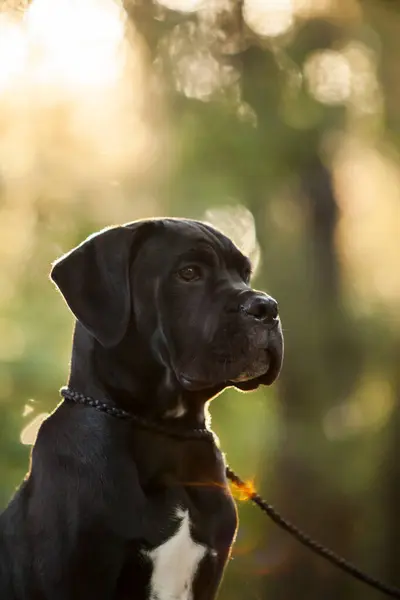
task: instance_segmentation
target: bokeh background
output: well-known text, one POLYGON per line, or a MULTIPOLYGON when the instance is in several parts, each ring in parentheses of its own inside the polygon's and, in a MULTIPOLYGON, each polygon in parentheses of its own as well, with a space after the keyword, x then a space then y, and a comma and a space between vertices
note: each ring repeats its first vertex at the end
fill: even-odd
MULTIPOLYGON (((0 2, 0 506, 5 505, 28 468, 30 448, 41 422, 59 401, 58 391, 67 379, 73 318, 48 278, 51 262, 97 228, 140 218, 165 215, 205 218, 227 232, 255 260, 255 284, 279 299, 286 340, 285 366, 277 385, 248 395, 228 389, 212 406, 213 424, 232 467, 255 484, 271 503, 312 535, 372 573, 400 586, 400 159, 400 6, 393 0, 127 0, 124 4, 111 0, 33 0, 29 2, 0 2)), ((241 526, 220 594, 222 600, 374 599, 379 596, 353 581, 304 549, 245 502, 238 500, 241 526)))

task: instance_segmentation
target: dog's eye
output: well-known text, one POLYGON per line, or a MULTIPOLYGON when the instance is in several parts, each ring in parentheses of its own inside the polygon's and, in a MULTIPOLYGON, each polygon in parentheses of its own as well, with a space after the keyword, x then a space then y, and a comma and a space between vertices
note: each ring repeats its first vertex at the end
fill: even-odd
POLYGON ((200 279, 202 275, 202 272, 200 268, 196 265, 188 265, 178 271, 178 276, 182 279, 187 282, 191 282, 200 279))

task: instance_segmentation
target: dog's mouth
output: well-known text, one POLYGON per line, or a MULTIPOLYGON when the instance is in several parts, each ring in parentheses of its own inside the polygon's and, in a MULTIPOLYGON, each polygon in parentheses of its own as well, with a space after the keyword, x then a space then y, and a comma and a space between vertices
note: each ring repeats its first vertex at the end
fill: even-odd
POLYGON ((232 375, 223 376, 224 370, 221 371, 222 377, 209 379, 192 376, 184 372, 177 374, 177 379, 184 389, 188 391, 198 391, 219 386, 227 387, 234 386, 242 390, 246 390, 255 389, 259 384, 270 385, 275 381, 280 372, 282 364, 282 352, 277 348, 270 348, 259 353, 255 359, 250 365, 246 365, 244 368, 235 369, 235 365, 234 361, 230 362, 228 369, 232 375), (233 374, 234 370, 237 373, 233 374))
POLYGON ((240 373, 236 376, 229 379, 229 383, 233 384, 245 382, 250 381, 256 378, 266 375, 269 370, 272 360, 271 353, 267 350, 263 350, 251 364, 240 373))
POLYGON ((281 370, 283 359, 283 337, 279 319, 273 328, 256 327, 244 338, 234 337, 235 333, 220 346, 213 348, 208 348, 206 357, 204 361, 201 353, 193 357, 190 361, 174 370, 179 383, 186 391, 199 391, 214 388, 222 389, 226 387, 233 386, 244 391, 255 389, 260 385, 271 385, 277 378, 281 370), (226 351, 227 346, 231 351, 226 351))
POLYGON ((279 351, 266 350, 267 360, 266 362, 267 366, 262 373, 254 376, 231 379, 228 385, 232 385, 243 391, 255 390, 260 384, 268 386, 275 382, 279 375, 281 370, 283 359, 283 348, 281 347, 279 351))

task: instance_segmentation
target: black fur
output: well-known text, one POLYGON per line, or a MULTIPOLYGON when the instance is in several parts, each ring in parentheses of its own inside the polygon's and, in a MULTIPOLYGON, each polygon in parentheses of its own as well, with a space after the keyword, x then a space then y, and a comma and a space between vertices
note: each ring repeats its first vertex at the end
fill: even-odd
MULTIPOLYGON (((284 350, 275 300, 248 287, 249 263, 228 238, 202 222, 176 219, 157 219, 137 222, 99 232, 56 262, 51 275, 76 318, 69 384, 72 388, 109 404, 183 430, 206 425, 206 403, 228 385, 253 390, 260 384, 271 384, 279 374, 284 350)), ((177 527, 171 516, 178 505, 190 511, 193 538, 218 552, 205 556, 195 577, 193 600, 212 600, 216 594, 235 534, 237 521, 235 507, 226 482, 224 460, 218 448, 206 441, 172 439, 84 406, 63 402, 42 425, 32 452, 31 470, 0 519, 0 600, 148 600, 151 565, 144 553, 165 541, 177 527)))

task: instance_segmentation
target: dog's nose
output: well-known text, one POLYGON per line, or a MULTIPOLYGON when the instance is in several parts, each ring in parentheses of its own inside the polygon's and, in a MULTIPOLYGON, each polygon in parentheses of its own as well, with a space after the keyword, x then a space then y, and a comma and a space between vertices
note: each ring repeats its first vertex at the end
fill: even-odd
POLYGON ((249 297, 242 306, 243 311, 249 316, 261 321, 268 322, 273 322, 278 316, 278 303, 272 297, 265 295, 256 295, 249 297))

